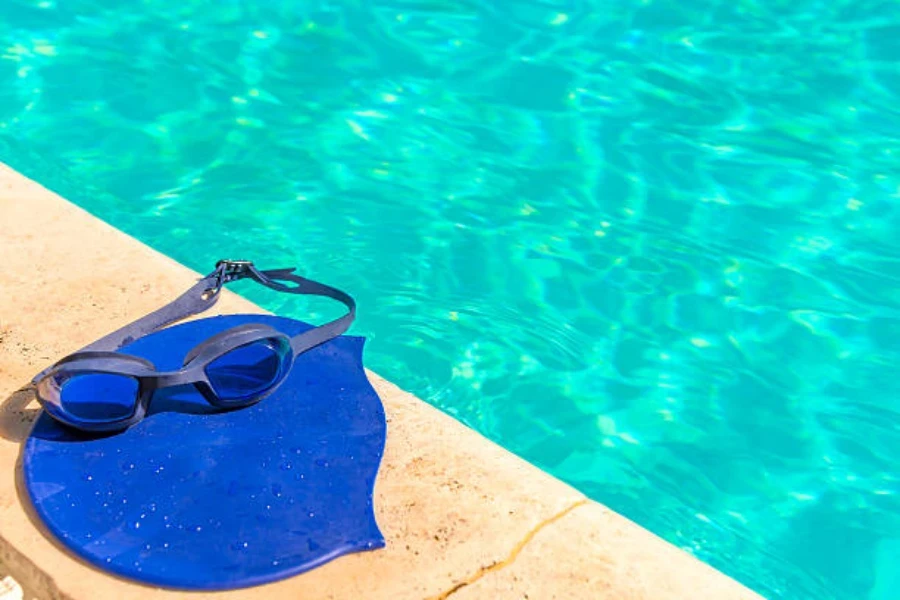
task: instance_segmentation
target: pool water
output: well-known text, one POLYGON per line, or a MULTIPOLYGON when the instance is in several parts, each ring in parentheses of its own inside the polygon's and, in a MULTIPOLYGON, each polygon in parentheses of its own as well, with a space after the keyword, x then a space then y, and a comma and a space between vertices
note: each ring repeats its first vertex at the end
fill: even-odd
MULTIPOLYGON (((222 257, 250 257, 266 268, 300 264, 304 273, 354 292, 362 308, 353 332, 368 336, 367 365, 526 458, 770 598, 887 600, 900 588, 900 377, 900 3, 889 0, 689 0, 531 1, 417 0, 314 2, 267 0, 4 0, 0 6, 0 158, 159 250, 202 272, 222 257)), ((329 309, 244 286, 239 290, 283 315, 325 318, 329 309)))

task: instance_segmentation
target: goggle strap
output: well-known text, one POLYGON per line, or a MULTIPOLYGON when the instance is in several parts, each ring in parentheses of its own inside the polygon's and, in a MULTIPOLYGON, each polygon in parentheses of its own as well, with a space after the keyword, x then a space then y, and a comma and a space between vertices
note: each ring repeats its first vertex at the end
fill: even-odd
POLYGON ((95 351, 115 351, 136 339, 191 316, 205 312, 217 302, 222 287, 232 281, 248 278, 277 291, 294 294, 323 296, 339 301, 347 306, 348 312, 339 318, 304 332, 292 338, 292 348, 297 355, 345 332, 355 319, 356 305, 354 299, 343 291, 294 274, 292 269, 259 270, 247 261, 220 261, 214 271, 200 280, 175 300, 159 309, 85 346, 78 352, 95 351), (285 285, 279 281, 294 282, 294 286, 285 285))

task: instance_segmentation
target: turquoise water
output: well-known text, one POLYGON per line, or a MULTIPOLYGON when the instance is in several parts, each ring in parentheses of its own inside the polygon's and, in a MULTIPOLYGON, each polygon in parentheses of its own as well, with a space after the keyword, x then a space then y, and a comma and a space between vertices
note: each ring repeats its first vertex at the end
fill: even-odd
MULTIPOLYGON (((355 292, 363 308, 355 332, 369 336, 368 366, 700 558, 772 598, 897 598, 900 557, 900 380, 896 375, 900 341, 900 3, 892 1, 502 1, 398 0, 370 2, 159 0, 4 0, 0 8, 0 158, 121 228, 201 272, 222 256, 250 257, 265 266, 301 264, 305 273, 355 292)), ((302 318, 321 309, 245 287, 241 290, 273 310, 302 318)))

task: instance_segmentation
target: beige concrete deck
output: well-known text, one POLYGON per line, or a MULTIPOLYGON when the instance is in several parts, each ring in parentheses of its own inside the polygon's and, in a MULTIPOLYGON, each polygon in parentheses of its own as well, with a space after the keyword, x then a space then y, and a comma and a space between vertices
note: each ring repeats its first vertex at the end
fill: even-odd
MULTIPOLYGON (((413 599, 448 598, 467 599, 666 599, 685 598, 746 599, 758 597, 737 583, 513 455, 458 422, 374 374, 368 374, 385 405, 388 419, 387 447, 375 490, 376 517, 388 542, 386 549, 342 557, 310 573, 258 588, 213 594, 161 590, 113 577, 84 564, 56 545, 29 513, 28 502, 17 485, 19 452, 38 411, 28 382, 33 374, 70 351, 170 300, 195 280, 196 274, 98 220, 36 184, 0 164, 0 504, 0 568, 12 574, 30 594, 41 599, 70 598, 75 600, 193 598, 413 599)), ((218 312, 260 312, 259 307, 228 293, 214 309, 218 312)))

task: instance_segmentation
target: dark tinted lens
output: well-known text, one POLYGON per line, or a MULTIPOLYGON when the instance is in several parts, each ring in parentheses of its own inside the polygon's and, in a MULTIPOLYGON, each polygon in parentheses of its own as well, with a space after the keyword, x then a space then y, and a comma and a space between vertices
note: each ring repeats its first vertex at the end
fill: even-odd
POLYGON ((217 396, 224 400, 252 399, 266 391, 281 379, 287 367, 287 359, 291 349, 286 339, 274 338, 256 341, 234 349, 211 362, 206 368, 206 374, 217 396))
POLYGON ((81 373, 72 375, 66 375, 57 380, 59 387, 59 405, 62 410, 75 420, 98 422, 112 422, 127 419, 134 414, 139 392, 139 384, 137 380, 129 376, 101 373, 81 373))

